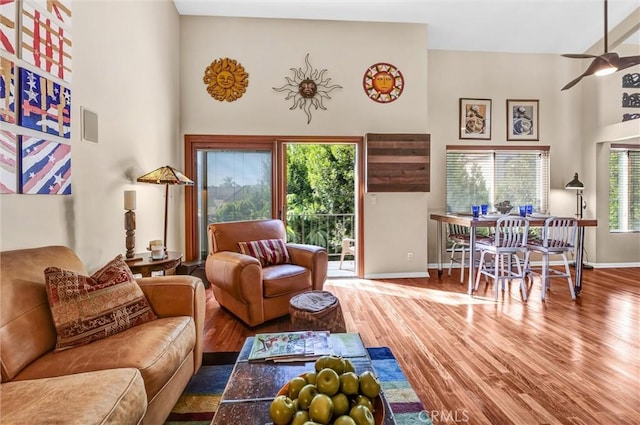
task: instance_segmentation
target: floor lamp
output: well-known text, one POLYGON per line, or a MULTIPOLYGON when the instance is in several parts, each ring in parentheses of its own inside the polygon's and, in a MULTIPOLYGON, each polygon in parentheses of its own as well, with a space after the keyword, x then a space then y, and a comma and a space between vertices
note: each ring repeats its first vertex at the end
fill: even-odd
POLYGON ((138 178, 137 181, 140 182, 156 184, 165 184, 165 199, 164 222, 164 236, 163 241, 166 254, 167 250, 167 226, 169 185, 194 185, 193 181, 171 166, 163 166, 138 178))
MULTIPOLYGON (((586 204, 584 203, 583 194, 584 185, 578 178, 578 173, 575 173, 573 180, 566 184, 565 189, 574 190, 576 191, 576 216, 579 220, 583 218, 583 210, 586 209, 586 204)), ((580 236, 582 241, 584 239, 584 227, 579 227, 578 231, 581 232, 580 236)), ((582 269, 591 269, 592 266, 584 264, 584 260, 582 264, 582 269)), ((583 249, 583 255, 584 253, 584 247, 583 249)), ((581 257, 584 258, 584 255, 581 257)))

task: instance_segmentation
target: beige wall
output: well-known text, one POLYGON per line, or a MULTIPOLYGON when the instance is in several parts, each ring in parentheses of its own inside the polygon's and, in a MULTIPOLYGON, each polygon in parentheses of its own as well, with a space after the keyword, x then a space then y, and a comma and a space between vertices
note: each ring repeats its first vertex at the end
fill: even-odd
MULTIPOLYGON (((124 249, 123 190, 138 190, 137 229, 137 250, 142 251, 149 240, 162 237, 163 187, 133 183, 138 176, 166 164, 183 168, 183 134, 265 134, 362 136, 368 132, 427 132, 432 134, 431 193, 414 194, 374 194, 366 194, 364 210, 367 275, 421 275, 428 263, 435 263, 435 224, 428 219, 428 211, 445 210, 445 145, 481 143, 458 140, 458 99, 462 96, 493 99, 492 144, 512 144, 506 141, 505 99, 540 99, 540 141, 527 144, 551 146, 551 204, 553 213, 571 215, 575 212, 575 195, 563 187, 577 171, 586 185, 587 216, 600 219, 600 228, 586 231, 589 261, 609 263, 638 263, 639 235, 608 235, 604 205, 608 201, 600 168, 597 175, 591 170, 605 165, 596 145, 601 126, 611 124, 607 105, 620 103, 616 94, 611 100, 606 88, 590 87, 601 83, 586 80, 565 93, 559 88, 584 70, 585 62, 551 55, 480 53, 427 50, 427 30, 424 25, 276 20, 179 17, 169 1, 106 1, 74 2, 73 118, 72 137, 73 196, 0 195, 1 250, 52 244, 73 246, 92 269, 124 249), (307 51, 313 67, 327 69, 333 83, 342 85, 325 104, 327 111, 313 111, 312 123, 271 87, 282 85, 293 67, 303 67, 307 51), (218 102, 208 95, 201 80, 206 66, 221 56, 238 60, 250 74, 248 92, 237 102, 218 102), (375 104, 363 94, 361 83, 366 66, 383 60, 399 67, 405 76, 406 88, 400 99, 388 105, 375 104), (80 141, 80 105, 99 113, 100 142, 96 144, 80 141), (415 252, 413 263, 406 261, 406 252, 415 252)), ((183 192, 179 187, 170 189, 169 248, 184 248, 183 192)))
MULTIPOLYGON (((137 250, 141 251, 150 239, 162 238, 163 191, 160 186, 132 184, 138 176, 166 164, 182 166, 178 116, 179 100, 178 76, 179 17, 171 0, 151 1, 97 1, 73 2, 72 159, 72 196, 1 195, 1 248, 5 250, 54 244, 66 245, 75 249, 91 270, 125 250, 123 192, 127 189, 137 189, 137 250), (80 105, 97 112, 99 119, 99 144, 80 141, 80 105)), ((181 211, 179 200, 174 198, 171 206, 173 214, 170 240, 177 249, 183 245, 182 219, 175 213, 181 211)))
MULTIPOLYGON (((330 135, 363 136, 367 133, 427 132, 427 28, 423 25, 411 25, 350 22, 181 17, 181 129, 184 134, 305 135, 326 136, 330 135), (272 88, 285 85, 285 77, 293 77, 290 68, 305 68, 304 58, 309 53, 312 68, 327 69, 326 77, 343 88, 331 92, 331 99, 324 102, 326 110, 312 110, 312 120, 308 125, 306 115, 300 110, 289 110, 293 103, 272 88), (220 102, 209 96, 202 80, 205 68, 215 60, 227 57, 237 60, 249 74, 249 84, 246 94, 234 102, 220 102), (406 87, 400 98, 390 104, 377 104, 365 95, 362 85, 363 76, 368 66, 383 61, 396 65, 404 75, 406 87)), ((400 276, 425 274, 427 261, 427 193, 378 193, 374 204, 370 193, 366 195, 364 212, 365 272, 366 276, 387 275, 400 276), (406 252, 414 252, 414 261, 408 262, 406 252)))

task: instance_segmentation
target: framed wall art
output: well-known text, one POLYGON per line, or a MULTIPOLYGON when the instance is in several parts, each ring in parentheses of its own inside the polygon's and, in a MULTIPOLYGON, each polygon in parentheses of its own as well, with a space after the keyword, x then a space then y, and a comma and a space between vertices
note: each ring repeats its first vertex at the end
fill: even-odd
POLYGON ((480 99, 460 98, 459 111, 460 139, 472 139, 491 140, 491 99, 480 99))
POLYGON ((539 129, 538 109, 539 105, 539 100, 521 100, 507 99, 506 104, 507 115, 506 119, 507 125, 507 140, 512 141, 538 141, 539 137, 538 133, 539 129))

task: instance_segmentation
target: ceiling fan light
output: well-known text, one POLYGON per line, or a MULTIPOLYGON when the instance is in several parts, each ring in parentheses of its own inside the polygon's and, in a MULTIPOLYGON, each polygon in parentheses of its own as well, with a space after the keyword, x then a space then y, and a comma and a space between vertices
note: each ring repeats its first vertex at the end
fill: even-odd
POLYGON ((603 76, 611 74, 616 72, 617 70, 617 68, 612 65, 609 65, 605 67, 598 70, 594 73, 597 76, 603 76))

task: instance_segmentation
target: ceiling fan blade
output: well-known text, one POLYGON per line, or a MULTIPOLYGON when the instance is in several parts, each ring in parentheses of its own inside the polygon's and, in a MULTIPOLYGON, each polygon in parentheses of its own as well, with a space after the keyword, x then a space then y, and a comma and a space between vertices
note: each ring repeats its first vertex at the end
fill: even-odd
POLYGON ((584 54, 562 54, 561 56, 569 58, 575 58, 580 59, 593 58, 598 57, 594 55, 584 54))
POLYGON ((580 75, 580 76, 576 78, 564 86, 561 90, 562 91, 569 89, 578 83, 584 76, 585 75, 580 75))
POLYGON ((609 52, 599 56, 595 57, 589 66, 584 72, 584 73, 564 86, 560 91, 566 90, 572 87, 580 81, 583 77, 588 76, 594 74, 598 70, 604 67, 612 65, 617 63, 620 59, 616 53, 609 52))
POLYGON ((613 64, 615 65, 619 71, 620 70, 633 66, 638 65, 640 64, 640 56, 630 56, 626 57, 619 57, 617 61, 613 64))

